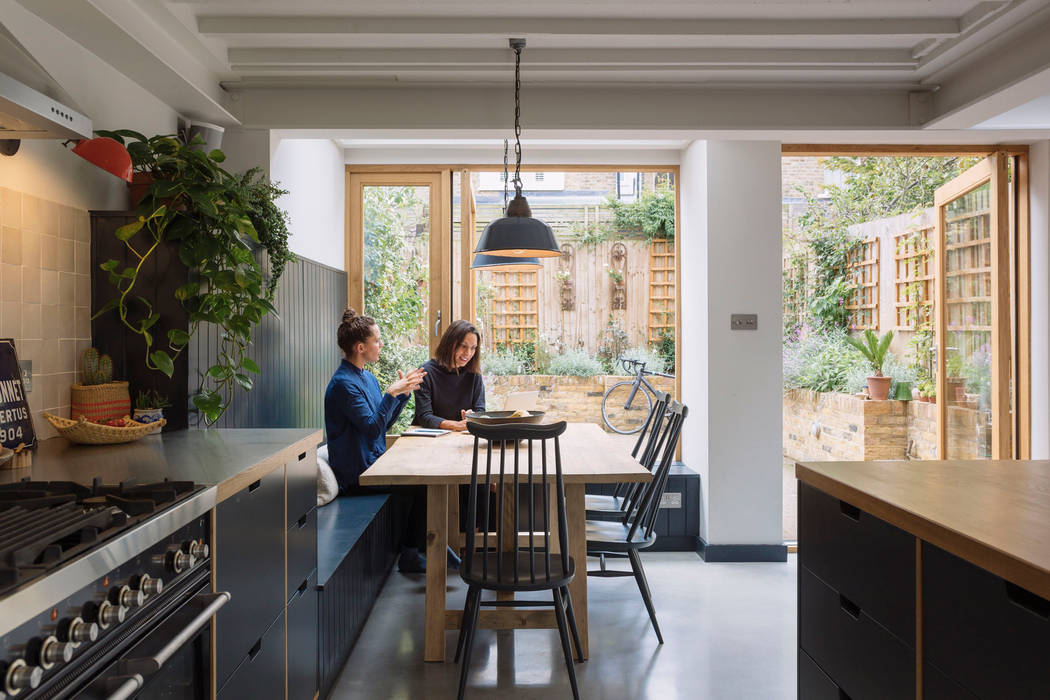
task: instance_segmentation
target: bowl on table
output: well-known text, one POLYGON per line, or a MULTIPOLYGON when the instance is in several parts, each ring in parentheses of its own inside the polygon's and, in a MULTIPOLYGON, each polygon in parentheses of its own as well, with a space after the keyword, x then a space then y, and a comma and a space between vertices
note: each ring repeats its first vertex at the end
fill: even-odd
POLYGON ((487 411, 467 414, 465 418, 467 422, 475 422, 482 425, 490 425, 521 424, 526 423, 537 424, 542 422, 545 415, 545 411, 533 410, 528 411, 487 411), (528 415, 520 415, 524 413, 528 415))

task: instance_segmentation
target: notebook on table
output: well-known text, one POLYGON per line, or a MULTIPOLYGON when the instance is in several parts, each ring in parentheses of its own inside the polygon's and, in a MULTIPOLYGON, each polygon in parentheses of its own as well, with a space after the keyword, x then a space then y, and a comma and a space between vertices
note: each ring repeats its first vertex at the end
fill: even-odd
POLYGON ((429 428, 413 426, 401 433, 401 436, 411 436, 436 437, 447 434, 451 431, 445 429, 429 428))

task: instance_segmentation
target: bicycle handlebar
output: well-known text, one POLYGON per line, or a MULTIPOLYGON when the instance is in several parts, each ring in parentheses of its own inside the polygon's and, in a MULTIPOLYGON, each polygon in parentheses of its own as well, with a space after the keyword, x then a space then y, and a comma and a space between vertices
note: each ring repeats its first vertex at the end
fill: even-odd
POLYGON ((635 368, 640 367, 639 373, 655 376, 659 376, 669 378, 674 378, 674 375, 660 372, 654 372, 645 369, 646 362, 621 356, 619 355, 618 360, 627 374, 635 374, 635 368))

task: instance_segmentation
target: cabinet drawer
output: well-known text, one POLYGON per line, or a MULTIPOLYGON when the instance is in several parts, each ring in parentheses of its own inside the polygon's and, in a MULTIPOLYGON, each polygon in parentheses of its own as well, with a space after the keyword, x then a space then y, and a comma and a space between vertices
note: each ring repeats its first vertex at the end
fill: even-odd
POLYGON ((284 616, 280 613, 265 631, 264 635, 255 641, 225 683, 218 690, 217 697, 223 700, 283 700, 285 684, 284 671, 285 663, 284 626, 284 616))
POLYGON ((799 607, 800 645, 852 700, 863 700, 867 698, 913 698, 915 694, 915 652, 877 623, 863 611, 820 580, 804 567, 799 568, 799 607))
POLYGON ((318 595, 316 583, 316 570, 295 587, 287 608, 288 642, 288 700, 312 700, 318 686, 318 595))
POLYGON ((798 700, 842 700, 838 686, 817 665, 806 652, 799 650, 798 657, 798 700))
POLYGON ((299 454, 286 465, 287 473, 287 526, 289 527, 298 520, 317 504, 317 474, 316 447, 299 454))
POLYGON ((923 667, 923 700, 978 700, 976 696, 964 689, 929 663, 925 663, 923 667))
POLYGON ((284 603, 284 469, 279 468, 217 505, 216 512, 215 571, 217 589, 231 592, 231 601, 220 610, 216 618, 216 671, 218 684, 223 683, 267 629, 267 625, 282 608, 284 603))
POLYGON ((798 498, 799 508, 799 561, 830 586, 860 607, 870 616, 911 646, 915 645, 915 579, 916 541, 914 537, 880 519, 822 492, 800 481, 798 498))
POLYGON ((298 584, 317 568, 317 511, 315 507, 287 530, 287 599, 292 597, 298 584))
POLYGON ((1050 666, 1046 663, 1050 654, 1050 602, 935 546, 923 543, 923 594, 924 660, 938 667, 946 675, 979 697, 996 699, 1050 697, 1050 666))

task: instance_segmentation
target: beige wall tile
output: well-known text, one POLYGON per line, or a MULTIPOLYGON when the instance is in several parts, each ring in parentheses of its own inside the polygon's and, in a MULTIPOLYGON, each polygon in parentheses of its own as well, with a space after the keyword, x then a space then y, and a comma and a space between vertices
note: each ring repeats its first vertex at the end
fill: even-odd
POLYGON ((76 337, 79 339, 91 339, 91 330, 90 313, 88 307, 78 307, 74 308, 74 321, 76 329, 76 337))
POLYGON ((58 239, 58 270, 64 272, 73 273, 75 268, 75 257, 74 242, 71 240, 64 240, 58 239))
MULTIPOLYGON (((38 339, 21 339, 16 343, 19 359, 27 359, 32 361, 34 377, 41 372, 40 364, 40 357, 42 346, 42 341, 38 339)), ((44 408, 41 404, 40 408, 44 408)))
POLYGON ((55 270, 59 269, 59 249, 57 237, 49 235, 41 235, 41 268, 49 270, 55 270))
POLYGON ((69 412, 69 406, 71 402, 70 388, 74 381, 74 374, 70 372, 64 372, 56 375, 57 380, 54 406, 60 409, 64 407, 66 412, 64 414, 58 413, 68 418, 69 412))
POLYGON ((38 267, 23 266, 22 271, 22 294, 24 303, 40 303, 41 299, 41 271, 38 267))
POLYGON ((58 433, 54 428, 43 416, 41 411, 33 415, 34 428, 36 432, 38 440, 45 440, 58 437, 58 433))
POLYGON ((41 316, 41 305, 34 303, 24 303, 20 305, 22 324, 22 337, 31 341, 39 341, 43 336, 41 316))
POLYGON ((63 339, 59 341, 59 351, 60 371, 72 373, 76 373, 78 364, 77 359, 77 341, 74 339, 63 339))
POLYGON ((74 243, 74 271, 79 274, 91 274, 90 265, 91 265, 90 252, 90 247, 88 243, 78 241, 74 243))
POLYGON ((22 325, 21 304, 18 302, 2 302, 0 305, 0 337, 9 338, 18 338, 23 337, 22 330, 22 325))
MULTIPOLYGON (((60 311, 61 307, 57 305, 50 305, 44 304, 41 308, 42 337, 45 341, 54 340, 56 343, 60 336, 61 328, 61 318, 60 311)), ((57 371, 53 369, 45 369, 45 371, 57 371)))
POLYGON ((75 302, 75 281, 76 277, 73 273, 59 272, 59 303, 63 305, 73 306, 75 302))
POLYGON ((25 230, 22 230, 22 263, 24 266, 39 269, 41 260, 41 242, 39 233, 25 230))
POLYGON ((23 239, 21 229, 7 226, 3 226, 0 231, 0 259, 4 263, 15 265, 23 265, 23 239))
POLYGON ((30 411, 35 414, 43 410, 44 397, 41 386, 41 375, 34 373, 33 378, 33 385, 32 390, 27 395, 30 411))
POLYGON ((22 196, 20 192, 6 188, 0 188, 0 214, 3 218, 2 225, 18 228, 22 226, 22 196))
POLYGON ((90 218, 88 212, 83 210, 78 210, 74 219, 74 236, 76 241, 90 243, 90 218))
MULTIPOLYGON (((60 370, 59 349, 59 340, 45 338, 41 344, 41 371, 45 373, 45 376, 54 374, 60 370)), ((57 405, 57 403, 48 403, 46 407, 57 405)))
POLYGON ((59 209, 59 228, 58 235, 60 239, 74 240, 75 236, 75 219, 77 210, 72 207, 62 206, 59 209))
POLYGON ((22 300, 22 271, 21 266, 11 265, 5 263, 0 265, 0 300, 19 302, 22 300))
POLYGON ((43 233, 58 237, 60 232, 60 213, 62 206, 56 203, 45 200, 41 200, 41 211, 43 219, 43 233))
POLYGON ((73 306, 63 304, 58 306, 60 322, 58 338, 63 339, 67 338, 72 339, 76 338, 75 314, 73 306))
POLYGON ((22 228, 43 233, 43 214, 41 210, 41 201, 36 197, 28 195, 22 195, 22 228))
POLYGON ((41 303, 49 305, 54 305, 60 303, 59 272, 51 270, 43 270, 41 273, 41 303))
POLYGON ((76 274, 74 284, 74 305, 91 307, 91 279, 89 275, 83 274, 76 274))

